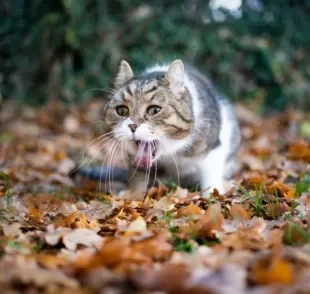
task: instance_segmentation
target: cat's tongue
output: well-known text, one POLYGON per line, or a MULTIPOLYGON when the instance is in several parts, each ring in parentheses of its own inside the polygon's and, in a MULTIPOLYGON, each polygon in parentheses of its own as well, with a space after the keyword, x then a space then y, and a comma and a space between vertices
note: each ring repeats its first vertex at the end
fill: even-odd
POLYGON ((152 165, 152 157, 153 149, 154 149, 151 143, 141 141, 141 142, 138 143, 138 148, 137 153, 135 158, 135 162, 137 167, 145 167, 150 168, 152 165))

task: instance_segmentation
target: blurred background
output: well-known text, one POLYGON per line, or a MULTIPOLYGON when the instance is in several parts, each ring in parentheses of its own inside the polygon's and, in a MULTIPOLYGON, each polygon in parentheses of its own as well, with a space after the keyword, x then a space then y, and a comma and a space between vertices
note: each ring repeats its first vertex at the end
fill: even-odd
POLYGON ((11 99, 24 103, 42 104, 46 102, 62 100, 72 104, 103 95, 99 90, 90 90, 96 88, 113 88, 113 79, 121 59, 126 59, 136 71, 141 70, 151 62, 159 63, 179 58, 192 63, 204 73, 209 73, 224 93, 234 101, 253 101, 265 111, 280 111, 290 105, 304 109, 310 109, 310 0, 172 0, 141 1, 130 0, 0 0, 0 90, 1 100, 11 99))

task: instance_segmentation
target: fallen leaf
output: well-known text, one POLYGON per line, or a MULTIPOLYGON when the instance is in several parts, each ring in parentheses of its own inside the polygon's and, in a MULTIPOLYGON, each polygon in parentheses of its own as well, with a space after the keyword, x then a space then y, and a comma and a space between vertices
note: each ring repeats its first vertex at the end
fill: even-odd
POLYGON ((83 213, 80 215, 79 216, 77 222, 75 224, 77 228, 85 228, 94 230, 95 229, 99 228, 99 223, 95 220, 88 221, 85 214, 83 213))
POLYGON ((251 222, 255 221, 255 223, 248 227, 247 227, 245 222, 241 224, 238 230, 234 232, 224 235, 222 240, 222 244, 224 247, 231 248, 237 250, 249 249, 252 250, 258 250, 266 248, 269 245, 262 235, 262 233, 266 227, 265 221, 260 220, 256 220, 252 219, 251 222))
POLYGON ((274 284, 291 284, 294 282, 295 278, 294 270, 292 264, 287 261, 283 259, 278 257, 273 259, 270 255, 266 257, 261 259, 254 264, 250 271, 250 276, 256 283, 265 285, 274 284))
POLYGON ((173 248, 170 242, 168 242, 168 236, 165 234, 160 233, 153 236, 143 240, 133 242, 132 247, 132 251, 135 251, 148 257, 155 261, 164 261, 170 258, 173 252, 173 248))
POLYGON ((28 215, 30 219, 36 222, 43 222, 43 212, 39 209, 36 208, 32 205, 28 207, 29 214, 28 215))
POLYGON ((222 231, 222 227, 224 223, 224 217, 221 211, 221 205, 219 204, 214 204, 210 206, 202 217, 197 223, 196 226, 199 236, 210 238, 214 238, 215 236, 216 231, 222 231))
POLYGON ((67 234, 64 235, 62 240, 64 244, 68 250, 74 251, 76 250, 78 245, 83 245, 87 247, 93 246, 99 249, 102 243, 103 239, 100 235, 99 237, 95 231, 89 229, 83 228, 78 228, 73 230, 67 234))
POLYGON ((178 217, 187 216, 199 216, 201 213, 201 208, 197 206, 191 201, 189 205, 185 207, 181 207, 178 211, 177 215, 178 217))
POLYGON ((74 213, 67 215, 58 214, 56 218, 55 219, 54 224, 56 228, 59 227, 72 227, 76 222, 77 217, 77 213, 75 211, 74 213))
POLYGON ((238 204, 233 204, 231 208, 231 214, 233 218, 233 219, 240 220, 247 220, 251 219, 251 213, 245 210, 242 205, 238 204))
POLYGON ((147 225, 144 219, 140 216, 139 216, 132 222, 131 222, 125 233, 125 236, 129 236, 133 234, 139 232, 137 233, 142 233, 147 231, 147 225))
POLYGON ((87 254, 81 255, 77 261, 75 266, 78 270, 82 269, 86 269, 95 268, 102 266, 112 268, 120 264, 124 258, 128 253, 130 241, 128 238, 122 238, 108 237, 104 239, 99 252, 92 255, 87 254))
POLYGON ((0 269, 1 273, 0 282, 2 286, 8 283, 20 283, 26 286, 30 284, 36 285, 42 289, 47 288, 51 285, 56 284, 61 285, 67 288, 77 290, 79 283, 75 280, 66 276, 65 274, 57 269, 45 269, 38 265, 38 264, 34 259, 30 260, 23 256, 19 256, 13 259, 5 260, 0 261, 0 269))
POLYGON ((46 243, 52 246, 56 246, 59 242, 62 237, 72 231, 68 228, 57 228, 56 230, 48 231, 45 235, 45 239, 46 243))
POLYGON ((20 235, 22 232, 20 228, 21 228, 21 224, 17 222, 15 222, 9 225, 2 225, 2 228, 4 235, 12 238, 20 235))
POLYGON ((70 262, 70 261, 62 257, 56 256, 58 255, 49 254, 45 254, 39 253, 41 254, 33 254, 25 257, 35 259, 38 263, 48 268, 56 268, 68 265, 70 262))
POLYGON ((310 163, 310 146, 308 142, 303 140, 300 141, 295 143, 290 146, 288 153, 288 157, 291 159, 296 160, 300 160, 310 163))

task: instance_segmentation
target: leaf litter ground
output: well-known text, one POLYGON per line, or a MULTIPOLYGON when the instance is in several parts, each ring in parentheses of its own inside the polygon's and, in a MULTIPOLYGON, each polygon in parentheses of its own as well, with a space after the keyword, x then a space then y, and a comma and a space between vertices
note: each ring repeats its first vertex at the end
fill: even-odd
MULTIPOLYGON (((310 135, 310 116, 293 110, 262 119, 249 107, 236 105, 243 136, 243 146, 240 158, 242 166, 240 173, 234 178, 228 193, 221 195, 215 191, 208 200, 203 199, 198 191, 185 189, 173 182, 149 189, 144 199, 128 191, 107 196, 102 193, 104 186, 78 175, 70 176, 70 172, 81 163, 83 149, 89 164, 101 163, 105 158, 108 148, 97 141, 84 147, 101 134, 98 113, 100 102, 94 100, 91 104, 69 107, 59 104, 47 105, 39 109, 28 107, 21 108, 11 103, 2 105, 0 117, 0 202, 1 233, 0 286, 3 293, 222 293, 310 293, 310 188, 310 148, 308 139, 310 135)), ((116 192, 124 188, 121 183, 112 183, 116 192)), ((122 160, 119 155, 114 161, 115 165, 122 166, 122 160)))

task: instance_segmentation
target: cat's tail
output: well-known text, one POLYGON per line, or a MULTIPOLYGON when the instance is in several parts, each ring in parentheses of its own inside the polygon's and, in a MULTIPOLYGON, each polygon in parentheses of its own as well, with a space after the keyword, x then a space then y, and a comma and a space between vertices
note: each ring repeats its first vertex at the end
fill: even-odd
POLYGON ((93 167, 82 168, 78 171, 76 172, 93 180, 110 181, 127 183, 129 178, 127 169, 113 166, 109 173, 109 169, 106 167, 93 166, 93 167))

